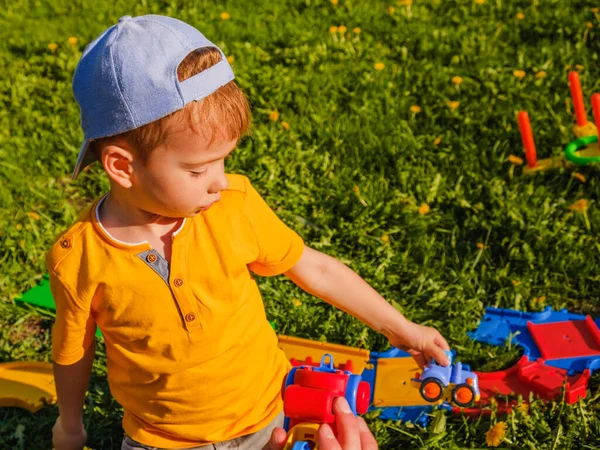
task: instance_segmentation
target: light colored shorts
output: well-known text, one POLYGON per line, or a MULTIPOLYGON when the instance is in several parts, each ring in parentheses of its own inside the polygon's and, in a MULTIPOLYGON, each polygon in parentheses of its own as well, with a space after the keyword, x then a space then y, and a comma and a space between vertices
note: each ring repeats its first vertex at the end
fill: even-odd
MULTIPOLYGON (((213 444, 204 445, 187 449, 188 450, 261 450, 268 442, 270 438, 272 430, 277 427, 283 427, 284 415, 282 411, 275 419, 264 428, 254 433, 231 440, 213 444)), ((128 435, 124 435, 121 450, 168 450, 144 445, 133 440, 128 435)))

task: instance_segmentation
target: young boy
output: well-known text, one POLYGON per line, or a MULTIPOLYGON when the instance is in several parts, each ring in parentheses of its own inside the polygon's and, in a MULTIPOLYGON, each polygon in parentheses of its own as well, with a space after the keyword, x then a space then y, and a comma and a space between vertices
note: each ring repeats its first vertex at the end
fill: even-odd
MULTIPOLYGON (((94 356, 94 333, 98 325, 106 343, 108 379, 112 395, 124 407, 124 449, 143 448, 260 448, 268 442, 271 431, 281 424, 281 384, 289 365, 266 318, 260 293, 251 272, 267 277, 283 273, 306 291, 347 312, 384 334, 394 346, 409 350, 420 364, 433 357, 445 364, 447 343, 436 330, 409 322, 350 269, 333 258, 305 246, 301 238, 277 218, 245 176, 224 174, 224 161, 250 126, 249 108, 223 52, 190 25, 168 17, 152 15, 133 18, 126 15, 86 47, 73 79, 73 93, 80 107, 84 140, 72 177, 92 162, 99 159, 110 180, 110 192, 93 203, 57 241, 46 258, 57 312, 53 333, 53 355, 60 416, 53 430, 55 449, 81 449, 85 441, 81 410, 94 356)), ((272 449, 282 445, 282 430, 275 430, 271 439, 272 449)))

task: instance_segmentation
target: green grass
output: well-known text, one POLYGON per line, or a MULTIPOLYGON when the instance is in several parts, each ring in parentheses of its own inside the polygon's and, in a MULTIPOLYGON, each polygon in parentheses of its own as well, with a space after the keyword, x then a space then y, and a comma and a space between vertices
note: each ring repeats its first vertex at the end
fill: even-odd
MULTIPOLYGON (((471 342, 465 334, 476 327, 486 306, 540 311, 545 305, 600 316, 598 257, 600 173, 595 167, 577 169, 588 181, 581 183, 566 169, 524 178, 506 159, 511 154, 523 156, 515 115, 520 108, 530 112, 540 158, 558 154, 571 139, 573 117, 567 82, 568 67, 578 67, 586 99, 600 88, 600 15, 592 11, 596 1, 486 0, 481 6, 470 0, 415 0, 411 8, 395 2, 340 0, 337 6, 326 0, 228 1, 219 6, 207 1, 145 0, 139 2, 82 0, 62 1, 0 0, 0 243, 0 360, 50 360, 50 313, 13 303, 13 298, 34 286, 45 272, 44 256, 54 237, 74 220, 79 210, 107 189, 107 181, 97 166, 74 182, 69 179, 81 138, 78 109, 70 90, 71 75, 86 43, 124 14, 162 13, 189 21, 233 57, 237 80, 250 99, 254 116, 254 135, 243 142, 228 163, 230 172, 246 174, 280 216, 312 246, 345 262, 413 321, 437 327, 458 352, 458 358, 486 371, 509 366, 520 356, 515 348, 492 348, 471 342), (588 199, 589 228, 583 215, 568 209, 578 199, 588 199), (331 25, 347 26, 347 35, 329 33, 331 25), (422 202, 431 206, 427 215, 417 213, 422 202), (273 109, 280 112, 279 122, 268 121, 273 109), (66 41, 71 35, 80 39, 74 49, 66 41), (455 75, 464 78, 459 87, 450 82, 455 75), (527 72, 522 80, 513 75, 516 69, 527 72), (446 104, 451 100, 461 103, 454 111, 446 104), (227 22, 219 18, 224 10, 232 16, 227 22), (55 53, 47 49, 51 41, 59 45, 55 53), (410 105, 421 106, 421 113, 411 113, 410 105), (386 65, 380 72, 373 68, 378 61, 386 65)), ((501 419, 509 425, 502 449, 600 449, 599 376, 594 376, 588 398, 576 405, 534 403, 529 412, 476 420, 436 414, 436 424, 426 429, 368 418, 382 448, 486 448, 485 432, 501 419)), ((305 294, 284 277, 259 279, 268 314, 281 333, 378 350, 386 349, 387 341, 358 321, 305 294)), ((105 378, 104 348, 100 345, 84 413, 91 449, 121 448, 121 409, 111 398, 105 378)), ((51 448, 50 431, 59 411, 52 405, 33 415, 16 409, 0 409, 0 447, 19 449, 51 448)))

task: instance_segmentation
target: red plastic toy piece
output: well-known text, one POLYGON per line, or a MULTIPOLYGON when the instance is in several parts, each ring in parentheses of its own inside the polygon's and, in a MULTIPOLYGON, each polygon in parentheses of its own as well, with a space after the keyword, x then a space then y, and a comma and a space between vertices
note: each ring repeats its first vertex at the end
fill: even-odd
POLYGON ((571 71, 568 75, 571 93, 572 95, 577 125, 583 126, 587 123, 587 119, 583 97, 578 73, 575 71, 571 71))
POLYGON ((528 167, 532 168, 537 165, 537 156, 536 149, 529 117, 527 111, 522 111, 518 113, 518 122, 523 144, 525 151, 525 156, 527 161, 528 167))
POLYGON ((600 130, 600 94, 598 93, 594 93, 591 98, 593 110, 594 119, 596 126, 597 129, 600 130))
POLYGON ((527 322, 527 328, 539 349, 542 358, 549 360, 553 360, 563 358, 571 358, 589 356, 600 355, 600 331, 590 316, 586 316, 585 320, 574 320, 570 321, 535 324, 531 322, 527 322))

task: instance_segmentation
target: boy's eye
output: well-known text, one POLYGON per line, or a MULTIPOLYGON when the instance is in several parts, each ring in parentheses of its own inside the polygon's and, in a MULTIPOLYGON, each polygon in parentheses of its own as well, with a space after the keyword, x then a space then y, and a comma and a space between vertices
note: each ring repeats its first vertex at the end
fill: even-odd
POLYGON ((197 172, 195 171, 190 171, 191 176, 194 178, 200 177, 204 175, 205 175, 206 171, 197 172))

